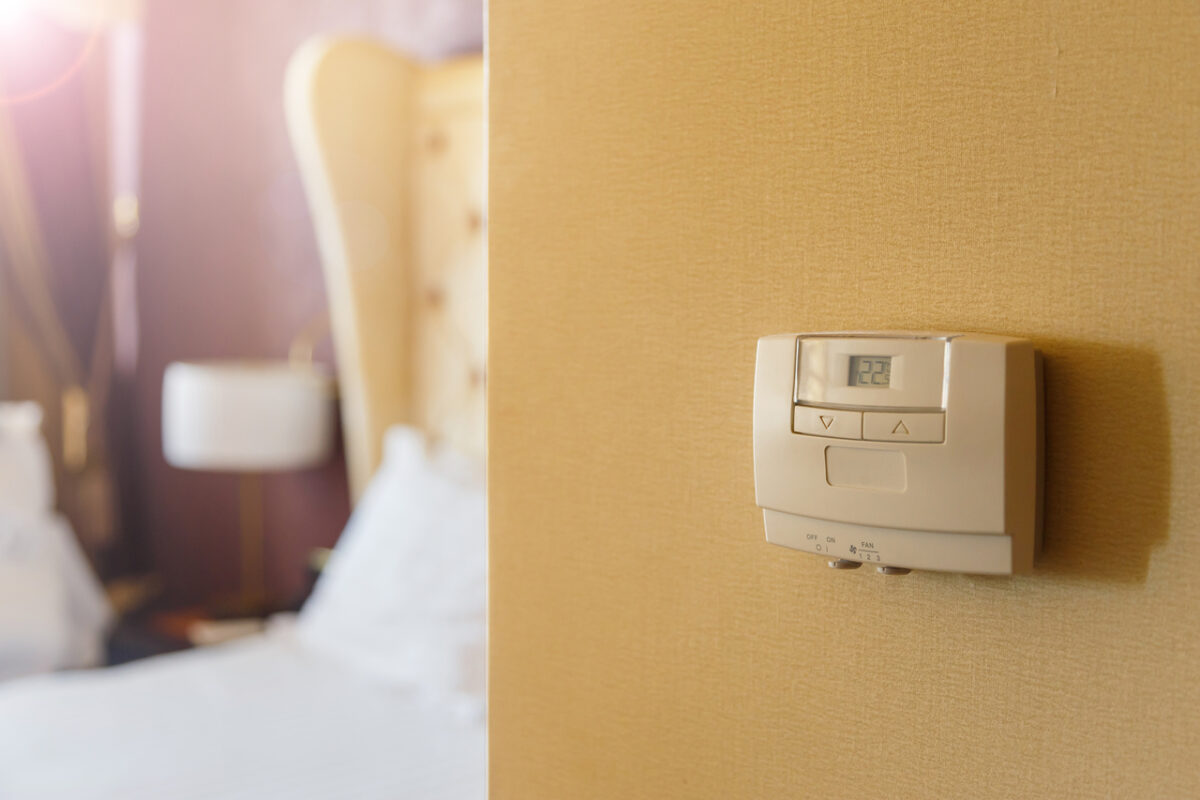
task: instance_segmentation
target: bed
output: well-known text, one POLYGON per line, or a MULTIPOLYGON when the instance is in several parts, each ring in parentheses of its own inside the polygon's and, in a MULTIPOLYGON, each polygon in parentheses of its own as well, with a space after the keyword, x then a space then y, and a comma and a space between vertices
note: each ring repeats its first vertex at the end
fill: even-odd
POLYGON ((166 798, 207 800, 295 798, 485 798, 486 738, 483 704, 486 553, 483 478, 486 302, 482 63, 476 58, 433 67, 420 67, 381 45, 367 40, 323 39, 302 47, 289 68, 285 91, 289 128, 308 195, 327 281, 349 476, 357 507, 311 600, 295 619, 278 618, 259 636, 108 669, 55 674, 0 683, 0 799, 166 798))
POLYGON ((486 797, 485 736, 482 724, 403 691, 363 680, 340 664, 316 657, 291 637, 276 633, 211 648, 159 657, 94 674, 76 673, 53 679, 28 679, 25 686, 6 687, 0 738, 0 797, 10 800, 27 798, 221 800, 399 799, 458 800, 486 797))

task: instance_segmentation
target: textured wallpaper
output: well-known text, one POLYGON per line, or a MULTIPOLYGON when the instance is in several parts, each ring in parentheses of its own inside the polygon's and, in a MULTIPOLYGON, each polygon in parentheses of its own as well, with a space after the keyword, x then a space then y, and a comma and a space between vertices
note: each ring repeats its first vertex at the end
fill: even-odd
POLYGON ((491 157, 490 495, 492 552, 491 777, 494 798, 1179 798, 1200 796, 1200 493, 1200 13, 1193 2, 1109 2, 796 4, 510 0, 490 7, 491 157), (1033 576, 1011 579, 916 573, 902 578, 829 571, 818 558, 766 544, 752 488, 751 410, 755 339, 766 333, 852 328, 936 328, 1030 336, 1046 354, 1047 498, 1045 554, 1033 576))

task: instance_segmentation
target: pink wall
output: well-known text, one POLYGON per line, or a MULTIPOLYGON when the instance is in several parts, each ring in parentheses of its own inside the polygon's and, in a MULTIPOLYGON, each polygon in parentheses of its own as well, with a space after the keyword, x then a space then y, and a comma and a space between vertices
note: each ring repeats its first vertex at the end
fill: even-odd
MULTIPOLYGON (((281 90, 286 60, 309 34, 334 30, 373 31, 427 55, 477 49, 481 38, 481 3, 332 2, 328 0, 206 0, 201 4, 151 0, 147 18, 142 212, 138 296, 142 342, 135 400, 139 462, 134 521, 153 567, 163 575, 170 596, 177 601, 201 600, 236 588, 238 576, 237 497, 235 477, 178 471, 166 466, 161 453, 160 400, 162 371, 171 360, 204 357, 283 357, 293 336, 326 305, 313 234, 284 125, 281 90)), ((290 596, 302 586, 305 559, 311 547, 333 544, 349 511, 343 465, 340 461, 319 469, 266 479, 269 585, 280 598, 290 596)))

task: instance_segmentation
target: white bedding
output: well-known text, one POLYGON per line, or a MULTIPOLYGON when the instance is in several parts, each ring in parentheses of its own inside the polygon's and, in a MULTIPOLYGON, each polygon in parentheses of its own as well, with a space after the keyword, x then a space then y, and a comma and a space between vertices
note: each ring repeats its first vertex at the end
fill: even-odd
POLYGON ((54 487, 50 452, 41 434, 42 411, 35 403, 0 403, 0 681, 56 669, 94 666, 103 659, 103 639, 112 615, 101 586, 91 569, 66 518, 54 512, 54 487))
POLYGON ((174 800, 325 800, 481 800, 486 797, 486 735, 481 715, 457 713, 396 685, 371 680, 302 646, 288 628, 218 647, 196 650, 111 669, 29 679, 0 687, 0 799, 5 800, 133 800, 167 798, 174 800))
POLYGON ((384 463, 358 505, 317 588, 294 624, 277 624, 265 634, 223 646, 165 656, 106 670, 49 675, 0 683, 0 800, 483 800, 486 796, 484 669, 486 582, 486 516, 481 470, 447 450, 431 447, 417 430, 399 428, 388 433, 384 463))

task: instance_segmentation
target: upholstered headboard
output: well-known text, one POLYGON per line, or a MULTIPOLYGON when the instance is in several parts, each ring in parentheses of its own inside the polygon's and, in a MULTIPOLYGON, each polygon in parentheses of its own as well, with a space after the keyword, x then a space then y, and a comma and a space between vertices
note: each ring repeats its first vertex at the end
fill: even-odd
POLYGON ((396 422, 415 424, 466 453, 481 456, 484 450, 486 321, 486 241, 483 65, 479 57, 436 66, 420 66, 380 43, 359 39, 318 39, 303 46, 289 66, 286 84, 288 123, 309 201, 326 276, 351 490, 356 498, 380 461, 383 432, 396 422))

